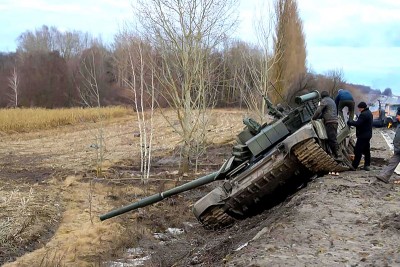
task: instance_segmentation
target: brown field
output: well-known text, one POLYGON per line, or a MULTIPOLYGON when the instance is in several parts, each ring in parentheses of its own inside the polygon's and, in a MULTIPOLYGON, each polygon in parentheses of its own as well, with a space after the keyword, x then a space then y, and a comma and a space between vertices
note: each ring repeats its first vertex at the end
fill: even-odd
POLYGON ((125 107, 115 106, 116 107, 92 108, 81 108, 59 109, 45 109, 41 108, 29 109, 0 109, 0 134, 8 134, 24 132, 30 132, 34 131, 54 128, 67 125, 73 125, 85 122, 96 122, 112 118, 119 117, 132 113, 132 111, 125 107))
MULTIPOLYGON (((143 209, 145 213, 133 213, 103 222, 99 221, 98 216, 122 204, 126 204, 150 193, 175 185, 178 180, 199 177, 200 173, 180 178, 177 175, 179 153, 175 149, 180 139, 159 113, 155 115, 154 126, 153 167, 149 185, 145 186, 141 185, 138 172, 139 160, 139 139, 134 133, 138 132, 135 115, 126 115, 109 118, 103 122, 105 146, 104 177, 95 177, 96 161, 96 151, 92 147, 100 123, 96 121, 72 123, 68 126, 47 127, 52 123, 44 123, 42 129, 35 126, 35 131, 28 132, 28 128, 18 131, 9 131, 3 128, 0 138, 0 262, 8 266, 98 266, 109 259, 115 258, 127 248, 134 247, 137 240, 165 226, 152 219, 147 213, 150 208, 143 209)), ((210 145, 217 148, 234 141, 235 135, 242 127, 242 119, 244 112, 236 110, 216 110, 210 115, 211 121, 208 129, 210 145)), ((230 153, 229 147, 218 154, 217 161, 213 158, 203 159, 201 173, 218 168, 224 157, 230 153)), ((193 221, 189 208, 183 212, 193 221)), ((171 110, 162 112, 170 114, 171 110)))

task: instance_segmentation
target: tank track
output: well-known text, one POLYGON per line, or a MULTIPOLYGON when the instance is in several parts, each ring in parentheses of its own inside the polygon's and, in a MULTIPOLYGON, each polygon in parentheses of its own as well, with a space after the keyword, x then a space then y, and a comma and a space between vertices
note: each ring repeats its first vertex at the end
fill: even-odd
POLYGON ((285 175, 289 172, 293 173, 297 169, 295 162, 289 161, 290 160, 283 161, 279 164, 273 165, 273 169, 268 163, 274 161, 273 160, 265 162, 264 168, 268 170, 265 174, 252 181, 250 185, 233 196, 229 197, 224 206, 216 206, 211 208, 202 214, 202 215, 200 220, 206 229, 218 229, 230 226, 235 220, 235 219, 225 212, 226 208, 233 210, 238 209, 247 209, 246 203, 254 203, 258 196, 260 198, 267 192, 271 190, 271 184, 278 185, 285 177, 289 177, 292 175, 285 175))
POLYGON ((299 161, 308 169, 313 173, 334 172, 339 172, 346 171, 351 168, 341 163, 336 162, 329 154, 325 152, 319 144, 314 139, 310 139, 302 143, 297 145, 293 148, 293 152, 299 161))
POLYGON ((207 210, 207 212, 202 215, 200 219, 201 222, 205 228, 210 230, 219 229, 230 226, 235 221, 232 217, 225 213, 221 206, 214 206, 207 210))

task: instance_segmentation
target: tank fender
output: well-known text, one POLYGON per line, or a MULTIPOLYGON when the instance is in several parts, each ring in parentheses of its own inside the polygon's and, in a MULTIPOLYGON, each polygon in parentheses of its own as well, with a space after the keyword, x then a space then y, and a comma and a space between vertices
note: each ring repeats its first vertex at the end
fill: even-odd
POLYGON ((316 120, 312 120, 311 122, 314 127, 314 129, 316 132, 319 138, 324 140, 328 139, 325 126, 322 120, 320 119, 316 120))
POLYGON ((229 197, 229 192, 226 191, 223 186, 219 186, 210 192, 195 203, 193 207, 193 212, 197 219, 199 219, 202 214, 209 208, 213 206, 217 206, 226 204, 224 200, 228 197, 229 197))
POLYGON ((286 138, 282 143, 282 144, 285 148, 286 151, 290 152, 293 146, 300 143, 301 142, 307 140, 311 138, 318 138, 318 136, 312 124, 310 123, 305 125, 291 135, 286 138))

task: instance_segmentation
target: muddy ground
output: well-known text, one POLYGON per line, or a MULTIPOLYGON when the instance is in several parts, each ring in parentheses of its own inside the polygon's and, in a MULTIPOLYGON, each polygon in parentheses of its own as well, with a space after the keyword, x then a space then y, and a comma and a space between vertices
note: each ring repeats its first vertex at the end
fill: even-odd
POLYGON ((202 159, 199 172, 181 176, 176 173, 178 165, 177 136, 161 119, 156 123, 158 135, 155 139, 154 166, 149 184, 144 186, 138 178, 138 143, 134 118, 128 117, 107 122, 104 127, 107 150, 102 177, 95 177, 95 152, 91 146, 98 126, 94 124, 85 124, 26 134, 0 135, 0 263, 5 266, 282 266, 400 266, 400 194, 398 185, 378 183, 374 176, 384 165, 391 152, 380 132, 391 131, 386 129, 375 129, 372 141, 372 170, 368 172, 363 170, 344 172, 337 176, 328 175, 314 179, 281 204, 256 216, 235 223, 232 227, 216 231, 204 230, 191 213, 191 205, 215 187, 216 183, 167 199, 157 204, 101 222, 97 217, 112 209, 174 186, 216 170, 229 155, 235 136, 242 127, 243 112, 222 110, 213 114, 209 132, 211 136, 207 157, 202 159))

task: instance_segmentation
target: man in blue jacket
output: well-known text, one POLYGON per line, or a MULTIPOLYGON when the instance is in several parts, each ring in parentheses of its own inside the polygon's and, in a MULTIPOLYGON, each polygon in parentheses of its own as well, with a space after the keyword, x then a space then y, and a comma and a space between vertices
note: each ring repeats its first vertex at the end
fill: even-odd
MULTIPOLYGON (((397 125, 395 136, 393 140, 394 152, 393 156, 389 159, 389 164, 381 170, 379 174, 376 177, 381 181, 387 183, 389 183, 390 177, 391 177, 400 161, 400 124, 397 125)), ((400 121, 400 109, 398 109, 396 115, 397 120, 400 121)))
POLYGON ((369 172, 370 168, 371 155, 370 152, 370 141, 372 137, 372 128, 373 116, 371 112, 367 106, 365 102, 361 102, 357 105, 360 112, 357 121, 350 120, 346 122, 350 126, 356 126, 356 135, 357 139, 354 151, 355 156, 351 166, 356 170, 360 162, 362 155, 364 155, 364 160, 365 160, 363 169, 369 172))
POLYGON ((339 88, 338 93, 335 99, 335 103, 337 107, 338 113, 344 120, 343 110, 344 106, 348 108, 349 116, 349 120, 353 121, 352 120, 354 119, 354 115, 355 103, 352 95, 348 90, 340 89, 339 88))

